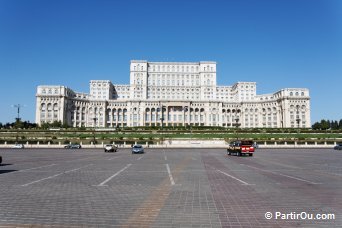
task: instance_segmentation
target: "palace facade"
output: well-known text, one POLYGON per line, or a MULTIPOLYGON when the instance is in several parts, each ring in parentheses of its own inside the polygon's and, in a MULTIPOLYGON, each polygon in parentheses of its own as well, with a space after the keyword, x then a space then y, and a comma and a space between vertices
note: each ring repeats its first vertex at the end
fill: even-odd
POLYGON ((46 86, 42 85, 37 87, 36 102, 36 123, 60 121, 74 127, 98 127, 107 128, 141 126, 212 126, 252 128, 311 128, 310 115, 310 101, 309 90, 305 88, 285 88, 271 94, 256 95, 256 82, 238 82, 231 86, 218 86, 216 79, 216 62, 207 61, 195 62, 150 62, 142 60, 132 60, 130 64, 130 85, 114 84, 108 80, 90 80, 90 93, 80 93, 64 86, 46 86))

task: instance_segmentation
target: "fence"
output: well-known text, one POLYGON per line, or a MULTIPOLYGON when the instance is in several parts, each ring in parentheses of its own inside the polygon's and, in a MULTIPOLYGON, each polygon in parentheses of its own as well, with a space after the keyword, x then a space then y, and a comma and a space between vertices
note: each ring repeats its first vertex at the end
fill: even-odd
MULTIPOLYGON (((146 142, 134 141, 124 141, 119 143, 115 143, 120 148, 130 148, 134 144, 138 143, 148 148, 228 148, 228 143, 224 140, 220 139, 206 140, 193 140, 188 139, 184 140, 166 140, 152 143, 147 141, 146 142)), ((259 148, 332 148, 339 142, 333 141, 258 141, 259 148)), ((26 142, 24 144, 25 148, 64 148, 65 145, 60 142, 57 144, 52 144, 48 142, 47 144, 43 144, 39 142, 33 143, 26 142)), ((106 143, 102 142, 95 144, 92 143, 88 144, 83 144, 81 140, 80 145, 84 148, 103 148, 106 143)), ((15 144, 8 144, 6 141, 4 144, 0 144, 0 148, 12 148, 15 144)))

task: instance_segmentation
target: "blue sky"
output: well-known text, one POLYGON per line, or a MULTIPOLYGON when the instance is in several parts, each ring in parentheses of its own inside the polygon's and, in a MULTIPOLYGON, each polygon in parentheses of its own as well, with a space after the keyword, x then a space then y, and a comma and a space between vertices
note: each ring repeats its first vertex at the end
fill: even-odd
POLYGON ((64 1, 28 0, 0 0, 0 96, 1 102, 0 123, 12 122, 16 116, 16 109, 10 106, 16 104, 26 105, 21 112, 22 119, 34 122, 35 116, 35 94, 37 85, 64 85, 81 92, 89 92, 89 81, 93 79, 107 79, 114 83, 129 84, 129 63, 131 59, 143 59, 151 61, 217 61, 218 65, 217 75, 218 85, 231 85, 238 81, 257 81, 257 94, 272 93, 285 87, 308 88, 311 94, 311 111, 312 123, 324 118, 338 120, 342 118, 341 94, 342 78, 342 1, 336 0, 218 0, 184 0, 154 1, 150 0, 138 1, 129 0, 121 1, 88 1, 78 0, 64 1))

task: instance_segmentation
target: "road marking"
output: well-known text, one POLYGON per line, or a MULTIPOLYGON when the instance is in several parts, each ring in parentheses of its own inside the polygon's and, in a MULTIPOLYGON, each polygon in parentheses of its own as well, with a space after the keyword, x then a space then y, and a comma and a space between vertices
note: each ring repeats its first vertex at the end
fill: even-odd
POLYGON ((144 155, 138 158, 137 159, 137 160, 141 160, 144 156, 144 155))
POLYGON ((167 157, 164 149, 163 148, 164 158, 165 162, 167 159, 167 157))
POLYGON ((236 180, 240 182, 244 185, 252 185, 248 183, 247 182, 243 181, 240 179, 224 172, 220 170, 216 169, 215 168, 216 171, 221 173, 236 180))
POLYGON ((65 174, 79 170, 88 166, 93 165, 94 164, 88 164, 90 165, 82 166, 82 167, 70 170, 60 173, 56 174, 55 175, 40 179, 26 184, 22 185, 21 186, 25 187, 30 185, 36 183, 49 179, 51 179, 55 177, 59 176, 63 174, 65 174))
POLYGON ((56 165, 57 164, 52 164, 48 165, 37 167, 27 169, 21 170, 17 171, 19 172, 22 172, 31 170, 38 169, 46 167, 48 167, 56 165))
POLYGON ((165 164, 166 166, 169 177, 171 184, 171 185, 175 185, 175 183, 171 173, 170 168, 168 164, 165 164))
POLYGON ((240 179, 229 174, 217 169, 214 167, 207 165, 209 167, 220 173, 232 178, 233 179, 234 179, 240 182, 244 185, 256 185, 254 184, 250 184, 240 179))
POLYGON ((273 161, 272 161, 268 159, 263 159, 263 162, 265 162, 265 161, 269 163, 276 164, 277 166, 281 166, 290 168, 299 170, 303 168, 301 168, 299 167, 286 164, 273 161))
POLYGON ((309 163, 309 165, 323 166, 325 168, 341 168, 341 167, 329 165, 330 164, 319 164, 309 163))
MULTIPOLYGON (((164 208, 165 204, 171 193, 172 187, 169 183, 169 178, 165 177, 159 185, 152 189, 150 193, 145 200, 141 204, 136 207, 135 211, 131 211, 130 215, 120 227, 151 227, 154 222, 160 213, 162 208, 164 208)), ((184 159, 177 165, 173 169, 173 174, 176 181, 180 176, 182 171, 186 168, 189 162, 189 158, 188 156, 184 159)))
POLYGON ((79 158, 77 159, 66 161, 67 163, 77 161, 86 160, 94 157, 96 156, 93 156, 91 157, 79 158))
POLYGON ((111 179, 115 177, 128 168, 133 164, 129 164, 127 165, 122 169, 113 175, 108 178, 104 181, 98 185, 95 186, 106 186, 105 184, 111 180, 111 179))
POLYGON ((306 182, 312 184, 320 184, 322 183, 318 183, 307 180, 300 178, 292 176, 287 175, 280 173, 275 172, 268 170, 261 169, 256 167, 244 164, 240 164, 254 169, 260 170, 266 172, 273 173, 273 174, 282 176, 286 177, 300 181, 306 182))
POLYGON ((120 157, 114 157, 107 160, 112 160, 120 157))

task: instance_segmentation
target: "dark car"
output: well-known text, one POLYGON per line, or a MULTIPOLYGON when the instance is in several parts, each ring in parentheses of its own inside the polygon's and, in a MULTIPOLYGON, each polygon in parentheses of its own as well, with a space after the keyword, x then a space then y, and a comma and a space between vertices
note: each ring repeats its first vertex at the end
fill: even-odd
POLYGON ((133 145, 132 148, 132 154, 139 153, 144 153, 144 149, 142 145, 136 144, 137 145, 133 145))
POLYGON ((253 156, 255 149, 254 142, 249 140, 238 140, 230 143, 228 148, 227 149, 227 154, 230 155, 235 154, 238 156, 246 155, 253 156))
POLYGON ((80 144, 67 144, 69 145, 65 145, 64 148, 69 149, 81 149, 82 148, 80 144))
POLYGON ((336 150, 342 150, 342 143, 340 143, 338 144, 333 148, 336 150))
POLYGON ((2 156, 0 156, 0 165, 2 162, 2 156))

